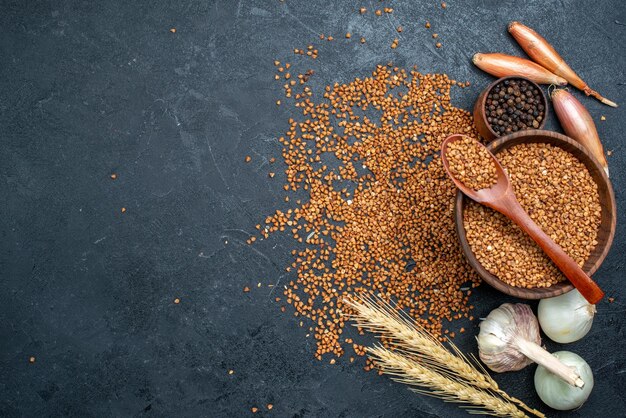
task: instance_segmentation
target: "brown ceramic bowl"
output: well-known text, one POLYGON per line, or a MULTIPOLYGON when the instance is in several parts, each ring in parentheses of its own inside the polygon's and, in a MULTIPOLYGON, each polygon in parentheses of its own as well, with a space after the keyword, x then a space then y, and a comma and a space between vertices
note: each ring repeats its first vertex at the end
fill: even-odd
POLYGON ((485 107, 488 94, 496 85, 505 80, 518 79, 526 80, 531 85, 538 89, 544 106, 544 115, 538 129, 543 129, 547 120, 548 114, 548 104, 544 93, 538 84, 526 78, 519 76, 507 76, 499 79, 490 84, 479 96, 475 103, 473 111, 474 123, 480 135, 488 142, 499 137, 497 133, 492 129, 487 119, 485 107))
MULTIPOLYGON (((489 144, 488 149, 495 155, 507 148, 524 143, 545 143, 557 146, 573 154, 586 166, 597 185, 601 204, 601 221, 597 238, 598 244, 582 267, 589 276, 593 275, 598 269, 608 253, 614 238, 616 226, 616 206, 614 194, 611 184, 604 170, 597 160, 582 146, 571 138, 555 132, 539 130, 526 130, 501 137, 489 144)), ((462 249, 469 263, 482 278, 486 282, 503 293, 525 299, 540 299, 557 296, 573 289, 573 285, 569 281, 561 282, 546 288, 536 288, 526 289, 512 286, 502 281, 483 267, 474 254, 467 239, 464 226, 463 214, 464 206, 469 199, 459 191, 456 196, 455 209, 455 222, 462 249)))

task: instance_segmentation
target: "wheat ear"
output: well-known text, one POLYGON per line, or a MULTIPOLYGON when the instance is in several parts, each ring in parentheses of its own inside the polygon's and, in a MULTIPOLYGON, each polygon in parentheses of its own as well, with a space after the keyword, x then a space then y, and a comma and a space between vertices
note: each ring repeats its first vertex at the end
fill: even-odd
POLYGON ((519 418, 528 416, 513 404, 484 390, 477 388, 466 383, 444 375, 422 365, 413 359, 397 352, 391 351, 379 346, 367 348, 368 353, 384 373, 392 375, 392 379, 408 385, 428 389, 424 390, 413 388, 414 391, 434 396, 449 402, 463 403, 477 407, 467 411, 473 413, 479 413, 498 416, 519 418))
POLYGON ((449 351, 442 343, 409 317, 402 311, 394 308, 387 302, 379 298, 373 299, 366 296, 361 296, 359 302, 348 298, 345 303, 356 312, 350 317, 355 321, 355 325, 378 335, 378 337, 387 339, 395 346, 406 352, 434 371, 446 376, 464 380, 468 384, 478 388, 493 391, 505 399, 515 403, 530 413, 539 417, 546 417, 539 411, 529 407, 520 400, 509 395, 498 387, 497 383, 484 369, 478 370, 456 346, 449 341, 450 346, 454 352, 449 351))

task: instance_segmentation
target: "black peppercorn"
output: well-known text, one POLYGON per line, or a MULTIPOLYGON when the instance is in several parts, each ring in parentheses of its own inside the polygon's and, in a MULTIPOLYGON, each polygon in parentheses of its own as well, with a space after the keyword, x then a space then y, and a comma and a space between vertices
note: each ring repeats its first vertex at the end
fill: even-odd
POLYGON ((485 103, 485 115, 490 126, 497 136, 526 129, 538 128, 542 122, 545 112, 545 104, 539 90, 526 80, 518 79, 507 79, 493 87, 487 95, 485 103))

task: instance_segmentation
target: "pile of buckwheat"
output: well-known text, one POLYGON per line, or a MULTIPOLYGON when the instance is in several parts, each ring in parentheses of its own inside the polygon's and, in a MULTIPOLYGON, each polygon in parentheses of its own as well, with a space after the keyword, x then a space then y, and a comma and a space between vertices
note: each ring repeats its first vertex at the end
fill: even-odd
MULTIPOLYGON (((509 175, 517 198, 522 206, 534 221, 582 267, 597 244, 596 238, 601 219, 601 208, 597 186, 585 166, 574 156, 561 148, 542 143, 516 145, 498 153, 497 157, 509 175)), ((468 202, 464 214, 464 223, 468 241, 479 262, 491 273, 512 286, 527 288, 548 287, 566 279, 563 275, 532 239, 507 218, 491 209, 474 202, 468 202)))
POLYGON ((322 97, 316 98, 310 89, 296 96, 296 105, 304 115, 300 120, 290 119, 288 132, 281 140, 287 177, 286 191, 304 190, 308 196, 286 212, 278 210, 257 227, 265 240, 273 232, 286 231, 298 242, 292 251, 293 263, 287 268, 295 277, 284 288, 284 300, 293 306, 295 315, 310 318, 314 324, 311 330, 317 341, 316 358, 330 352, 339 357, 344 353, 344 344, 352 345, 356 354, 363 355, 365 350, 350 339, 341 337, 347 318, 344 297, 356 294, 380 294, 386 299, 393 299, 413 317, 435 335, 455 337, 441 323, 469 316, 468 296, 479 281, 460 250, 453 217, 455 187, 444 171, 438 154, 442 142, 449 134, 460 133, 477 138, 470 113, 450 105, 450 88, 457 83, 444 74, 424 74, 389 66, 378 65, 370 77, 357 78, 350 82, 326 87, 322 97))
POLYGON ((446 156, 448 163, 448 168, 453 177, 458 181, 470 189, 477 190, 488 188, 495 184, 497 180, 496 171, 496 167, 488 151, 475 140, 469 137, 462 137, 461 139, 450 142, 447 147, 446 156))

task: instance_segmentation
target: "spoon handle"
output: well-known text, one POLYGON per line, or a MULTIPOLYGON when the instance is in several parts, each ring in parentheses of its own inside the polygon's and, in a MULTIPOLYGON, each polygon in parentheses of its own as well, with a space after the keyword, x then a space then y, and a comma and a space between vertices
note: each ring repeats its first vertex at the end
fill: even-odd
POLYGON ((591 304, 595 304, 603 298, 604 293, 600 288, 582 269, 576 262, 535 223, 521 206, 517 200, 514 198, 509 200, 506 215, 531 237, 542 249, 561 271, 579 291, 586 300, 591 304))

